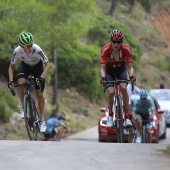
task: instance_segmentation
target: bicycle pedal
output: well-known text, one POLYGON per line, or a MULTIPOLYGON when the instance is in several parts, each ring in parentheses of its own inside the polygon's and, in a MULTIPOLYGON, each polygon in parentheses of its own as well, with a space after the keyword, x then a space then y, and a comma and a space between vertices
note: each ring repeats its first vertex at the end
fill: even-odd
POLYGON ((38 123, 39 121, 39 119, 35 119, 37 120, 34 122, 38 123))

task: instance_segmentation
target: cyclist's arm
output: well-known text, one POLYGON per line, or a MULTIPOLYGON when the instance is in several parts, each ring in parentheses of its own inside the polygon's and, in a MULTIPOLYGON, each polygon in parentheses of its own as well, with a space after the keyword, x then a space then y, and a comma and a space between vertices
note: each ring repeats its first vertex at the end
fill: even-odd
POLYGON ((105 77, 106 75, 106 64, 100 64, 100 73, 101 77, 105 77))
POLYGON ((154 108, 150 108, 151 111, 150 118, 153 118, 154 116, 154 108))
POLYGON ((132 110, 132 116, 135 120, 136 116, 136 112, 134 108, 132 110))
POLYGON ((136 86, 134 87, 135 89, 136 94, 139 94, 140 93, 140 89, 136 86))
POLYGON ((128 63, 127 65, 127 69, 129 77, 133 75, 134 71, 132 65, 132 63, 128 63))
POLYGON ((12 64, 10 63, 8 71, 9 81, 13 81, 14 69, 15 64, 12 64))
POLYGON ((132 112, 132 116, 135 120, 136 117, 136 114, 137 104, 135 100, 133 105, 132 112))
POLYGON ((64 120, 69 121, 70 121, 70 120, 66 112, 62 112, 62 116, 64 117, 64 120))
POLYGON ((50 67, 50 62, 48 61, 46 62, 44 62, 45 67, 43 73, 41 75, 42 78, 44 79, 50 67))

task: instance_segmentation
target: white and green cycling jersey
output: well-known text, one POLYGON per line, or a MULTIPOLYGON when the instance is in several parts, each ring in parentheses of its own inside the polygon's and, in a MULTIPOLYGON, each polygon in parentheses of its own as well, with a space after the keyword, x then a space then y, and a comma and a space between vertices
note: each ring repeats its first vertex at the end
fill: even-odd
POLYGON ((48 60, 47 58, 40 47, 36 44, 33 44, 32 48, 31 46, 31 51, 30 53, 26 53, 23 48, 22 49, 19 45, 14 51, 13 56, 11 60, 11 64, 15 64, 17 60, 17 59, 21 59, 24 63, 31 66, 35 66, 41 59, 43 63, 47 62, 48 60))

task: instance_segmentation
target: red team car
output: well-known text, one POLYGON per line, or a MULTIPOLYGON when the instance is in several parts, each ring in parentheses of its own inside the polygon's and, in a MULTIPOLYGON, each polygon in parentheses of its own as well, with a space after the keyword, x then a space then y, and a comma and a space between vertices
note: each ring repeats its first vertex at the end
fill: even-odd
MULTIPOLYGON (((165 114, 163 110, 161 110, 159 104, 155 98, 151 96, 152 99, 154 103, 154 120, 152 124, 152 130, 151 128, 152 138, 152 142, 154 143, 158 143, 159 141, 159 139, 166 139, 166 123, 165 114)), ((99 119, 98 124, 98 138, 99 142, 117 142, 117 137, 116 130, 113 128, 106 125, 108 113, 108 109, 104 107, 100 109, 103 114, 101 118, 99 119)), ((124 141, 127 142, 128 140, 128 131, 124 126, 124 141)))

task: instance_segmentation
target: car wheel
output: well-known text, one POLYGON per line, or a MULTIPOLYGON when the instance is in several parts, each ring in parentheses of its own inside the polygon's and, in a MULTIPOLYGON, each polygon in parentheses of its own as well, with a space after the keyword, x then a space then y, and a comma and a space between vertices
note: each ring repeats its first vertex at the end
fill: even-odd
POLYGON ((159 143, 159 132, 158 130, 156 137, 156 139, 152 142, 155 143, 159 143))
POLYGON ((100 139, 99 137, 98 141, 101 142, 106 142, 108 141, 104 139, 100 139))
POLYGON ((166 127, 165 130, 161 137, 159 138, 162 139, 166 139, 166 127))

